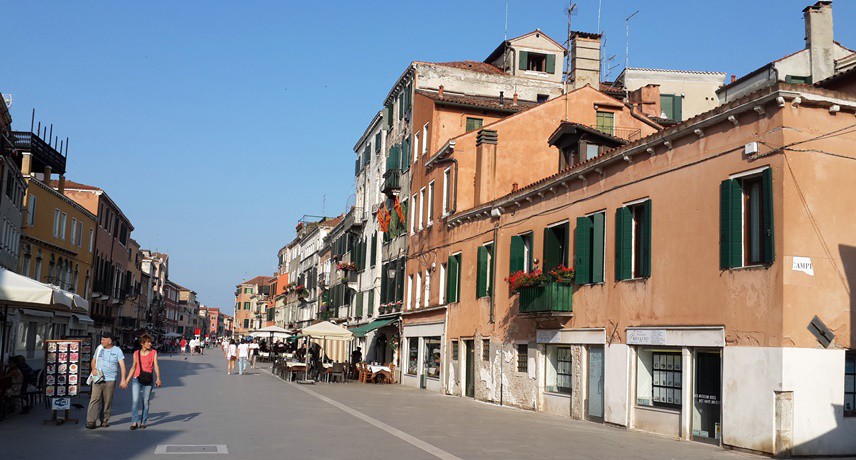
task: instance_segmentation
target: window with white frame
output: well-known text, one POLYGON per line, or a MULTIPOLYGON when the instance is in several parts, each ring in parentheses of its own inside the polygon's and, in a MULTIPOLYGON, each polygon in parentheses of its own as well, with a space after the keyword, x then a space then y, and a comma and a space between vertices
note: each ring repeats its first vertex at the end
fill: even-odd
POLYGON ((425 186, 419 190, 419 205, 418 203, 419 209, 418 211, 419 215, 419 230, 424 229, 424 219, 425 197, 425 186))
POLYGON ((443 173, 443 180, 442 203, 442 214, 445 218, 449 213, 449 208, 450 188, 451 184, 450 179, 451 168, 446 168, 443 173))
POLYGON ((37 197, 34 195, 30 195, 28 200, 28 204, 27 208, 28 212, 27 218, 27 222, 29 226, 33 226, 35 222, 36 209, 37 203, 37 197))
POLYGON ((66 236, 67 220, 67 215, 66 213, 62 213, 60 223, 60 239, 61 239, 65 240, 66 236))
POLYGON ((60 210, 55 208, 54 213, 54 217, 52 231, 52 236, 57 237, 59 236, 60 232, 60 224, 61 214, 60 210))
POLYGON ((445 292, 446 286, 445 287, 446 269, 446 264, 441 264, 440 267, 439 283, 438 296, 438 301, 439 305, 444 305, 446 298, 445 292))
POLYGON ((417 194, 413 194, 411 202, 412 204, 410 208, 410 235, 415 234, 416 228, 416 210, 418 203, 417 198, 417 194))
POLYGON ((89 236, 88 250, 90 253, 93 252, 94 240, 94 229, 90 229, 89 236))
POLYGON ((71 221, 70 239, 69 242, 73 245, 75 244, 77 237, 77 222, 76 218, 72 218, 71 221))
POLYGON ((420 142, 421 134, 420 132, 416 132, 413 137, 414 141, 414 145, 413 149, 414 155, 414 164, 417 160, 418 154, 420 151, 420 142))
POLYGON ((82 222, 83 221, 79 222, 78 221, 77 227, 78 225, 77 232, 77 239, 76 244, 78 247, 82 247, 83 224, 82 222))
POLYGON ((431 226, 433 224, 433 220, 434 198, 434 182, 433 180, 429 182, 427 190, 427 207, 426 211, 427 217, 427 226, 431 226))
POLYGON ((572 360, 571 347, 565 346, 548 345, 546 350, 547 362, 545 380, 545 391, 570 394, 572 390, 572 360))
POLYGON ((429 127, 429 123, 427 123, 423 126, 422 135, 422 153, 423 155, 427 153, 428 152, 429 136, 428 131, 429 127))
POLYGON ((680 409, 681 405, 682 371, 682 356, 680 350, 642 348, 638 350, 637 381, 637 405, 644 406, 652 406, 673 409, 680 409))
POLYGON ((422 292, 422 277, 421 272, 417 272, 415 280, 415 295, 414 308, 418 308, 421 306, 422 292))
POLYGON ((409 274, 407 281, 406 305, 406 310, 410 310, 412 306, 411 301, 413 290, 413 276, 409 274))
POLYGON ((423 307, 427 308, 429 304, 430 292, 430 284, 431 278, 429 270, 426 270, 424 277, 424 288, 423 307))

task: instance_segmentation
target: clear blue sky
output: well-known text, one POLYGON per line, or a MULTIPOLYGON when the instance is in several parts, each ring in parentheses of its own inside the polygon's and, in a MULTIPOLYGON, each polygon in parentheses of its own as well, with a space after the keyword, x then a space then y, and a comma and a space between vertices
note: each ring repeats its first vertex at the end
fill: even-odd
MULTIPOLYGON (((0 0, 3 19, 0 91, 13 96, 14 128, 29 129, 31 108, 36 108, 38 120, 54 124, 54 133, 71 138, 67 178, 103 187, 135 224, 134 238, 143 246, 171 253, 170 278, 197 291, 202 302, 232 310, 234 285, 246 278, 275 271, 276 251, 294 237, 295 222, 304 214, 321 214, 324 194, 327 214, 342 213, 353 190, 353 147, 395 80, 410 61, 483 60, 503 39, 505 1, 365 2, 233 1, 169 1, 121 2, 0 0)), ((804 46, 802 10, 810 1, 602 1, 602 24, 610 54, 624 67, 624 18, 637 9, 641 11, 632 21, 631 66, 721 71, 739 76, 804 46)), ((509 37, 537 28, 563 42, 566 0, 510 0, 509 37)), ((834 4, 835 37, 842 44, 856 49, 856 2, 837 0, 834 4)), ((596 31, 598 0, 579 1, 573 29, 596 31)))

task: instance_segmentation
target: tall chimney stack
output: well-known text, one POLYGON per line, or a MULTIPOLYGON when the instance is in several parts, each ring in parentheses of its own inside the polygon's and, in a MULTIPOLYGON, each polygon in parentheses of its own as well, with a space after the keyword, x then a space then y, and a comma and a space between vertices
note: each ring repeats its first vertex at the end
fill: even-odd
POLYGON ((587 84, 591 85, 594 89, 599 89, 600 79, 601 51, 601 34, 581 32, 571 32, 571 50, 572 56, 570 81, 571 79, 573 89, 581 88, 587 84))
POLYGON ((806 30, 805 37, 806 47, 810 52, 810 65, 812 82, 816 82, 832 76, 834 72, 834 55, 832 1, 821 0, 803 10, 806 30))

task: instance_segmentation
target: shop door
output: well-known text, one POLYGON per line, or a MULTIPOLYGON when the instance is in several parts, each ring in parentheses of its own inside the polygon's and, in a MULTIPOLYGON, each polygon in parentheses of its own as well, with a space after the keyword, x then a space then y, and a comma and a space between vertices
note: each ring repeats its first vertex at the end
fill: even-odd
POLYGON ((603 422, 604 406, 604 351, 603 347, 598 346, 588 348, 588 387, 587 410, 587 417, 589 420, 603 422))
POLYGON ((465 355, 466 353, 465 372, 465 395, 469 397, 474 397, 474 389, 475 385, 474 378, 475 371, 474 352, 474 340, 465 340, 464 343, 466 348, 465 355))
POLYGON ((721 436, 721 355, 720 351, 696 351, 695 360, 692 433, 694 440, 719 444, 721 436))

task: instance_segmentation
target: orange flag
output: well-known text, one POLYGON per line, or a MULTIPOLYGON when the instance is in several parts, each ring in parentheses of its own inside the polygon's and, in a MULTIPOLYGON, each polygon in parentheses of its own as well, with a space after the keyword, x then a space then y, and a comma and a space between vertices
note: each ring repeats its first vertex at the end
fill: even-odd
POLYGON ((396 213, 399 219, 399 222, 403 223, 405 222, 405 218, 401 204, 398 198, 398 196, 395 197, 394 208, 396 213))
POLYGON ((389 230, 389 226, 391 217, 389 213, 386 209, 384 204, 382 204, 378 211, 377 216, 378 221, 381 231, 385 233, 389 230))

